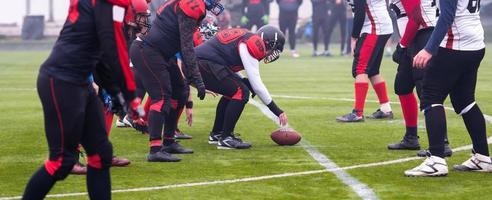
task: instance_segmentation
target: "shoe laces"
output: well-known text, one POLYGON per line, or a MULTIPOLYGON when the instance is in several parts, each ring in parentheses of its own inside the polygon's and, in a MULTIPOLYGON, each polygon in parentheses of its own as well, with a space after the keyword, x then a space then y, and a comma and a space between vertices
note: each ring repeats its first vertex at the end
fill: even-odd
POLYGON ((231 133, 231 137, 235 139, 236 140, 241 141, 239 142, 243 142, 243 140, 239 137, 242 136, 238 133, 231 133))

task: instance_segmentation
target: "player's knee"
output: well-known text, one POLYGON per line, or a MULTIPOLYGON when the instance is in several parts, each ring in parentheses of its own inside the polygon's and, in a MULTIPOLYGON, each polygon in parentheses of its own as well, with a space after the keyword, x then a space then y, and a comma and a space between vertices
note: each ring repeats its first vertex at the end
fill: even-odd
POLYGON ((435 104, 423 102, 420 106, 421 111, 424 113, 425 113, 431 110, 431 109, 438 108, 444 108, 444 105, 442 104, 437 103, 435 104))
POLYGON ((89 155, 87 157, 88 166, 95 169, 106 169, 110 167, 111 167, 113 155, 112 144, 108 141, 107 141, 97 147, 97 150, 95 154, 89 155))
POLYGON ((400 96, 401 95, 405 95, 413 92, 413 87, 404 85, 404 83, 397 82, 396 84, 395 82, 394 90, 395 94, 400 96))
POLYGON ((476 102, 475 101, 469 102, 471 101, 463 102, 456 102, 452 101, 452 104, 455 111, 458 115, 463 115, 467 113, 475 106, 476 106, 476 102))
POLYGON ((75 152, 73 153, 65 153, 62 155, 56 158, 51 158, 45 162, 44 166, 46 170, 51 176, 57 180, 64 180, 70 173, 73 167, 76 163, 78 158, 75 154, 75 152))

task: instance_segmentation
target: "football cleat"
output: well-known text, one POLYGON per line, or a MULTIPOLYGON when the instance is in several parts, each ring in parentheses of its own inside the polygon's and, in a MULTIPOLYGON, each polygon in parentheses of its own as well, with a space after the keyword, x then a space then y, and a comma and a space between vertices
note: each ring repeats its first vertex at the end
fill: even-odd
POLYGON ((187 149, 185 148, 177 142, 174 142, 169 145, 163 145, 162 147, 162 151, 164 151, 168 153, 175 154, 192 154, 193 152, 193 150, 191 149, 187 149))
POLYGON ((455 165, 453 168, 454 170, 459 171, 480 172, 492 172, 492 162, 490 157, 489 156, 481 155, 483 154, 474 153, 471 158, 467 160, 460 165, 455 165))
POLYGON ((161 150, 157 152, 148 154, 147 159, 148 162, 178 162, 182 160, 180 158, 176 156, 161 150))
POLYGON ((77 162, 73 167, 70 173, 70 174, 79 175, 83 175, 87 174, 87 167, 82 164, 83 163, 77 162))
POLYGON ((392 112, 393 111, 388 112, 384 112, 379 109, 372 114, 368 116, 367 117, 367 118, 372 119, 393 119, 394 117, 394 116, 392 112))
POLYGON ((176 129, 174 137, 174 139, 191 139, 194 138, 190 135, 186 134, 182 132, 178 129, 176 129))
POLYGON ((127 166, 132 162, 127 159, 123 158, 119 158, 115 156, 113 156, 112 161, 112 166, 117 167, 123 167, 127 166))
POLYGON ((386 147, 390 150, 420 150, 420 146, 419 142, 418 137, 413 138, 405 137, 398 143, 390 144, 386 147))
POLYGON ((128 126, 124 123, 123 122, 122 120, 118 119, 117 118, 115 125, 116 125, 116 127, 120 128, 124 128, 128 126))
POLYGON ((425 159, 423 163, 416 167, 412 169, 408 170, 404 172, 405 176, 414 177, 429 177, 442 176, 446 176, 448 173, 448 167, 445 159, 435 156, 430 155, 430 156, 425 159))
POLYGON ((217 144, 220 139, 221 135, 221 133, 210 132, 209 138, 208 139, 208 143, 211 144, 217 144))
POLYGON ((239 138, 238 138, 233 135, 232 135, 225 138, 221 138, 218 142, 217 147, 219 149, 249 149, 252 145, 248 143, 244 142, 239 138))
POLYGON ((351 122, 363 122, 365 121, 364 116, 358 116, 356 111, 354 110, 353 109, 352 113, 347 114, 347 115, 336 117, 336 119, 338 122, 342 122, 346 123, 351 122))
MULTIPOLYGON (((445 144, 444 155, 446 157, 451 157, 453 153, 451 147, 450 149, 449 144, 445 144)), ((429 150, 421 150, 417 152, 417 156, 420 157, 426 157, 428 154, 429 150)))

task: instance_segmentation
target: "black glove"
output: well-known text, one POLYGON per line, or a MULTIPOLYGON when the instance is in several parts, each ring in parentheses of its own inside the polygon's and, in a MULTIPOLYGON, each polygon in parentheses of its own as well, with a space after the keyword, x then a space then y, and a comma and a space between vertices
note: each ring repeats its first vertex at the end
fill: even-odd
POLYGON ((206 94, 206 89, 204 84, 202 83, 198 83, 200 84, 195 84, 197 89, 197 97, 201 100, 203 100, 205 98, 206 94))
POLYGON ((398 44, 392 56, 392 59, 395 63, 400 64, 400 61, 403 55, 404 57, 407 51, 407 48, 402 48, 400 44, 398 44))
POLYGON ((253 98, 257 95, 256 94, 253 89, 250 83, 248 78, 242 78, 243 81, 246 86, 247 86, 251 93, 251 97, 253 98))

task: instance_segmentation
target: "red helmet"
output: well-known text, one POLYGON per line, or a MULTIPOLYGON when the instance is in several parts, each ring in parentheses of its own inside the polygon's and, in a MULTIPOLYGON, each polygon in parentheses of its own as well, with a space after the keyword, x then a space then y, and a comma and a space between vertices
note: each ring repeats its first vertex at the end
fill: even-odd
POLYGON ((145 34, 148 30, 150 27, 149 16, 150 18, 150 11, 148 10, 148 6, 147 2, 151 2, 148 0, 130 0, 130 4, 127 10, 126 16, 125 17, 125 21, 128 26, 134 30, 132 30, 135 34, 138 33, 145 34))

